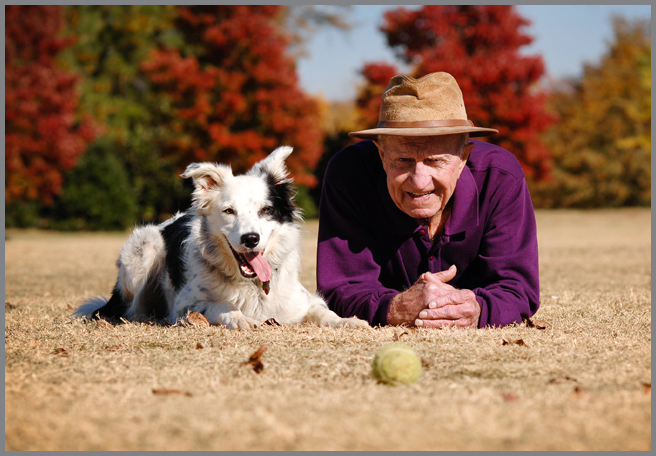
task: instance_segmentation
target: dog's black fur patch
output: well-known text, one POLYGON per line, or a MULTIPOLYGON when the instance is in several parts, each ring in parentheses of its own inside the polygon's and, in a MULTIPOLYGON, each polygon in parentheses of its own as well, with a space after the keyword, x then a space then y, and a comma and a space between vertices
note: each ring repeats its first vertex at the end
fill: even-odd
POLYGON ((267 173, 266 176, 266 182, 268 186, 273 208, 272 218, 281 223, 291 223, 298 209, 294 204, 292 198, 293 188, 290 181, 277 181, 272 175, 267 173))
POLYGON ((139 296, 138 308, 142 309, 147 318, 152 319, 156 321, 160 321, 168 317, 168 309, 165 292, 162 286, 159 273, 156 273, 148 277, 147 281, 139 296))
POLYGON ((191 230, 190 223, 193 219, 192 215, 187 213, 183 215, 170 224, 164 227, 161 231, 162 236, 164 240, 166 248, 166 262, 167 270, 175 291, 179 291, 184 282, 184 261, 181 261, 182 247, 183 241, 188 238, 191 230))
MULTIPOLYGON (((159 279, 160 275, 157 271, 156 273, 149 276, 145 285, 139 296, 138 308, 145 310, 148 314, 147 317, 156 321, 161 321, 167 318, 168 312, 165 293, 159 279)), ((130 303, 124 300, 119 290, 117 285, 114 289, 110 298, 105 305, 96 311, 92 317, 94 319, 101 318, 111 320, 117 320, 124 316, 130 303)))
POLYGON ((117 320, 124 315, 130 303, 124 300, 119 290, 117 282, 114 288, 111 296, 105 305, 96 311, 92 317, 94 319, 100 318, 117 320))

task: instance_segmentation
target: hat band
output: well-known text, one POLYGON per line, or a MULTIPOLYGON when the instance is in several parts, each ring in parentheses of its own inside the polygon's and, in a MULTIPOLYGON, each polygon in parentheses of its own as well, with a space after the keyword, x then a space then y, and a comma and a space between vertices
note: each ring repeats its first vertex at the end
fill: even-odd
POLYGON ((421 121, 407 122, 385 121, 380 121, 377 126, 377 128, 415 128, 438 127, 474 127, 472 120, 452 119, 447 120, 421 121))

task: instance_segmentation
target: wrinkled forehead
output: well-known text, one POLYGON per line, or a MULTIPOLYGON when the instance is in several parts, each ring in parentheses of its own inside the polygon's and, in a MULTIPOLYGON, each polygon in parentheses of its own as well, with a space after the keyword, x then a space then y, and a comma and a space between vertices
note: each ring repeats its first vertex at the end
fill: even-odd
POLYGON ((261 178, 256 176, 240 175, 228 180, 222 188, 222 199, 227 202, 246 205, 253 204, 264 205, 270 198, 268 184, 261 178))
POLYGON ((460 151, 460 147, 464 138, 460 135, 424 136, 410 137, 386 135, 381 135, 378 140, 379 145, 383 148, 384 152, 392 156, 399 155, 415 155, 419 157, 445 154, 452 155, 459 155, 460 151))

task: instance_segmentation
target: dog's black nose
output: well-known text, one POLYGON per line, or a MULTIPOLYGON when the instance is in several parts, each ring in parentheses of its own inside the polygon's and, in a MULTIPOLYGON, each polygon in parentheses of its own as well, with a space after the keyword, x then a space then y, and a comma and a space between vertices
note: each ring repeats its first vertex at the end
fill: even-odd
POLYGON ((248 233, 241 236, 241 244, 248 248, 253 248, 259 244, 260 238, 259 234, 255 233, 248 233))

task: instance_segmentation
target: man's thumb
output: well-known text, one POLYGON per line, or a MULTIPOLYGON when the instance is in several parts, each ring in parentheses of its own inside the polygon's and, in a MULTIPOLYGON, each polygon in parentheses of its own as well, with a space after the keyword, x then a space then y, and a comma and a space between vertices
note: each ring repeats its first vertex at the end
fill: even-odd
POLYGON ((433 274, 433 277, 445 283, 451 280, 455 277, 457 271, 457 267, 455 265, 451 265, 448 270, 438 272, 433 274))

